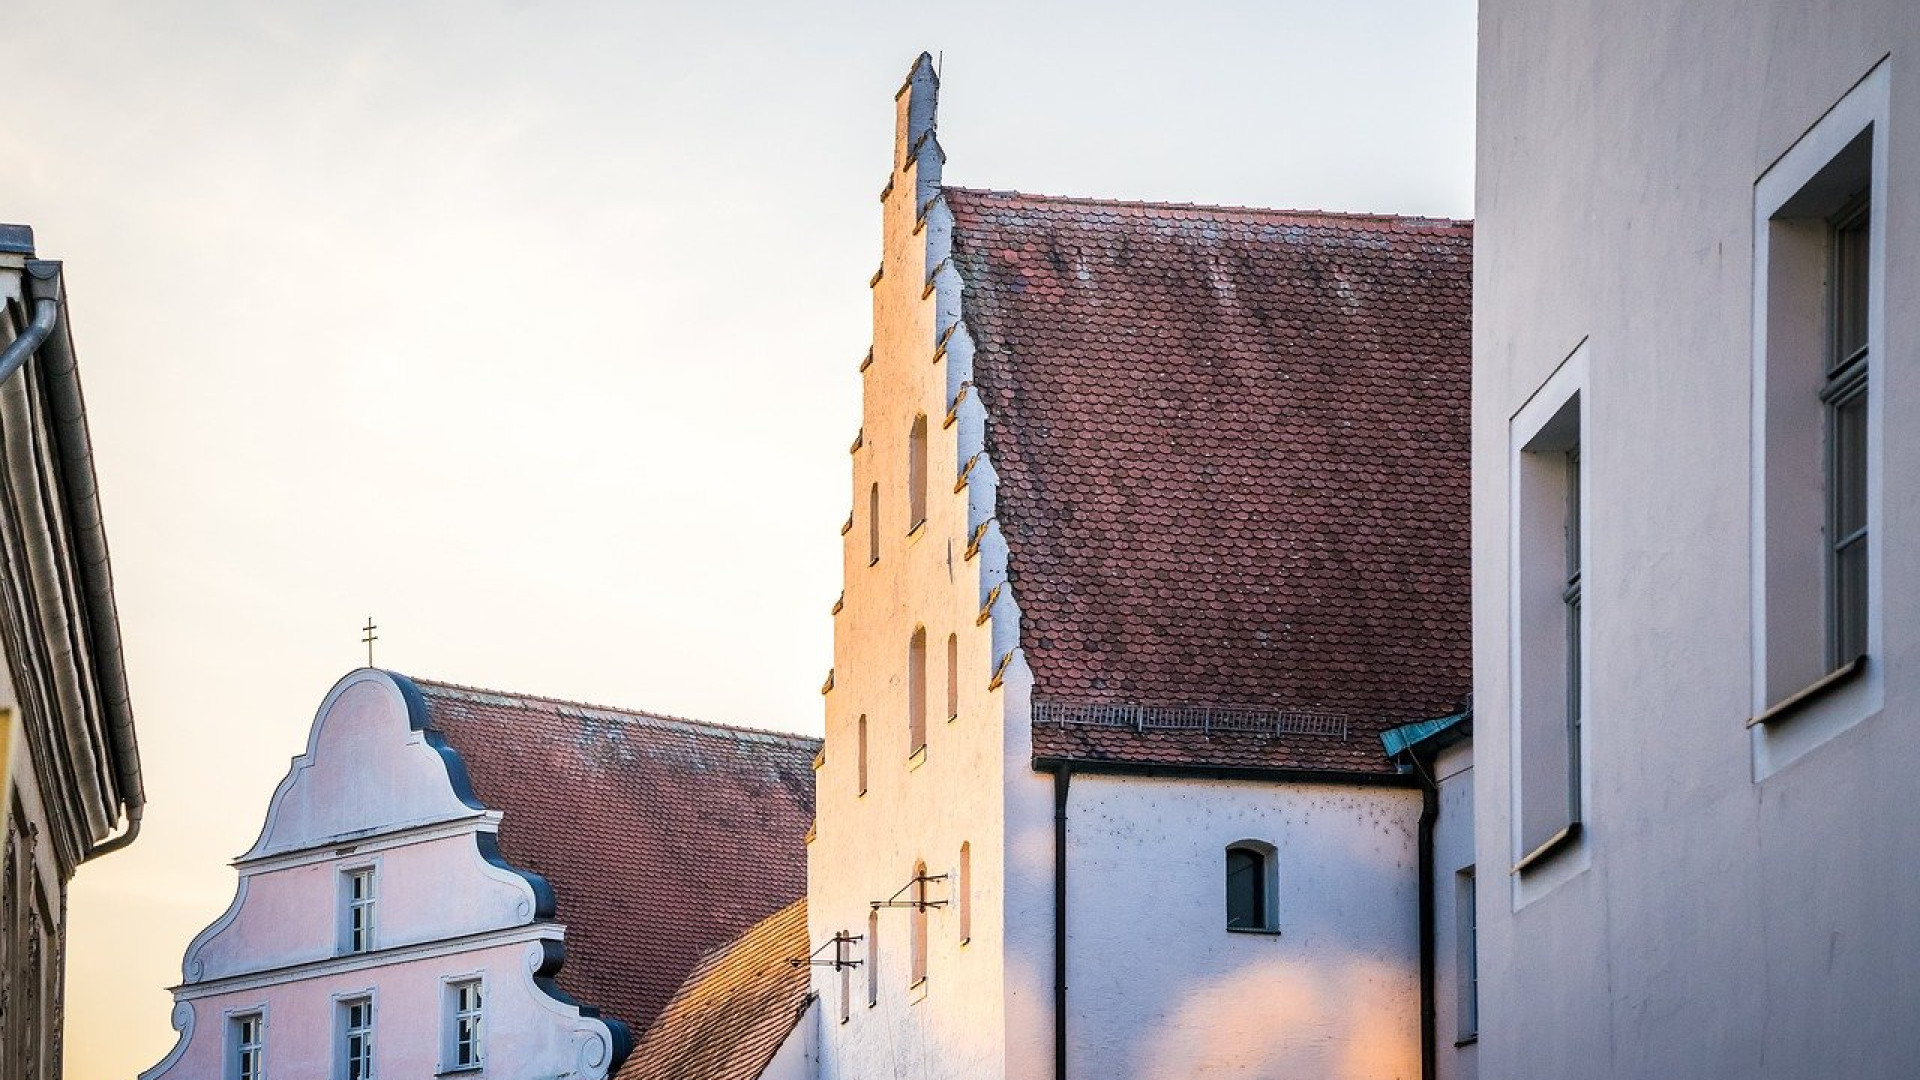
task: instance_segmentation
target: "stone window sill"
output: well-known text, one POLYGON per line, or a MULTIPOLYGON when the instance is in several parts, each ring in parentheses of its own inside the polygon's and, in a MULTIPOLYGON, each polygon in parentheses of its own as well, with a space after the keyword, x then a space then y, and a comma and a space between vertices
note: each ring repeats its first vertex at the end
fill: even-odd
POLYGON ((1865 671, 1868 659, 1862 654, 1748 720, 1746 726, 1750 728, 1775 723, 1789 718, 1810 705, 1830 695, 1851 682, 1865 671))

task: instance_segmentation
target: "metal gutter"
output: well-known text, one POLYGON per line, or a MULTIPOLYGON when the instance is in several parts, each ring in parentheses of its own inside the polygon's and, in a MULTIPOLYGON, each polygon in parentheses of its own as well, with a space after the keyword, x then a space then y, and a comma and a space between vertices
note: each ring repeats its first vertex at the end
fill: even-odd
POLYGON ((130 844, 139 833, 146 800, 126 674, 110 566, 85 411, 70 334, 51 332, 64 308, 60 261, 30 259, 25 266, 28 294, 33 301, 34 317, 28 331, 0 356, 0 381, 12 375, 37 349, 57 458, 58 479, 72 529, 88 640, 92 647, 96 685, 109 733, 119 796, 126 806, 127 826, 120 834, 89 848, 80 861, 107 855, 130 844), (44 322, 45 327, 28 347, 20 348, 44 322))
POLYGON ((1067 1080, 1068 995, 1067 972, 1068 951, 1067 946, 1067 808, 1073 765, 1063 763, 1054 772, 1054 990, 1055 1063, 1054 1080, 1067 1080))

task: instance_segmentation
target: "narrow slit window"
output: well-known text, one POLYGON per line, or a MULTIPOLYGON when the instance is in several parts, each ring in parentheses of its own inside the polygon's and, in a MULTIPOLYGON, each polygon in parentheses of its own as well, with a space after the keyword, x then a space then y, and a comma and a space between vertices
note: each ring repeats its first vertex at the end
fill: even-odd
POLYGON ((869 565, 876 565, 880 559, 880 485, 876 482, 870 486, 868 509, 869 565))
POLYGON ((947 705, 946 714, 949 721, 957 719, 959 707, 958 642, 956 634, 950 634, 947 643, 946 666, 946 699, 947 705))
POLYGON ((907 691, 908 750, 910 756, 925 748, 927 739, 926 728, 927 664, 926 632, 924 626, 915 630, 909 644, 907 691))
POLYGON ((926 980, 928 972, 928 949, 927 868, 925 862, 921 861, 914 866, 913 905, 910 909, 910 985, 915 987, 926 980))
POLYGON ((867 1004, 869 1008, 877 1006, 878 1001, 879 943, 878 938, 879 920, 877 911, 870 909, 867 930, 866 966, 867 970, 867 1004))
POLYGON ((971 884, 971 853, 970 842, 963 842, 960 848, 957 881, 957 899, 960 939, 963 944, 971 940, 971 884))
POLYGON ((857 722, 857 794, 864 795, 868 788, 868 717, 862 713, 857 722))
POLYGON ((908 473, 909 521, 908 532, 913 531, 925 523, 927 513, 928 457, 927 417, 921 414, 915 420, 910 430, 908 473))
POLYGON ((1473 866, 1457 872, 1456 902, 1457 906, 1456 918, 1458 941, 1457 959, 1458 1039, 1463 1041, 1477 1037, 1478 1029, 1477 922, 1476 880, 1473 866))

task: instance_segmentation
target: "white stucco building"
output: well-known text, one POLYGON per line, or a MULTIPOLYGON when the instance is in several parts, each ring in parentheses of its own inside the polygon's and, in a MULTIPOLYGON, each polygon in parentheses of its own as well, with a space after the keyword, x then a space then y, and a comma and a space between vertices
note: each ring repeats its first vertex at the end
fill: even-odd
POLYGON ((863 428, 852 444, 853 511, 847 522, 808 895, 817 1007, 800 1037, 816 1039, 822 1078, 1167 1078, 1213 1076, 1418 1077, 1422 1071, 1423 961, 1422 786, 1382 751, 1387 728, 1458 713, 1468 694, 1466 461, 1471 227, 1464 222, 1048 198, 946 187, 935 127, 937 76, 923 55, 900 92, 864 388, 863 428))
POLYGON ((35 257, 33 233, 24 225, 0 225, 0 661, 0 816, 5 854, 0 855, 0 1075, 12 1080, 39 1080, 61 1076, 67 884, 84 863, 130 844, 138 835, 145 802, 110 565, 61 263, 35 257))
POLYGON ((1911 1077, 1918 1059, 1920 788, 1912 773, 1920 742, 1920 430, 1911 419, 1920 378, 1920 8, 1909 0, 1524 3, 1480 4, 1473 513, 1476 750, 1482 1074, 1494 1077, 1911 1077))
POLYGON ((272 798, 258 842, 236 862, 240 884, 231 908, 188 946, 173 1015, 180 1042, 143 1080, 258 1080, 270 1076, 366 1080, 453 1074, 510 1078, 608 1076, 704 953, 797 899, 803 887, 802 838, 811 815, 813 740, 416 680, 363 668, 334 685, 315 717, 307 745, 272 798))

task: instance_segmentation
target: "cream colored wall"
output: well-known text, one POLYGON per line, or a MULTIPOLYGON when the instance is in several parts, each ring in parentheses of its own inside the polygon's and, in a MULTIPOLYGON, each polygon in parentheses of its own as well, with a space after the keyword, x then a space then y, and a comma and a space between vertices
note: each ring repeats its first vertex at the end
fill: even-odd
MULTIPOLYGON (((930 874, 956 874, 962 843, 971 845, 971 939, 963 943, 955 905, 928 912, 928 978, 917 990, 908 986, 909 909, 879 911, 878 1003, 866 1006, 866 968, 852 973, 851 1019, 839 1022, 839 977, 831 968, 814 968, 823 1006, 822 1077, 914 1077, 976 1078, 1023 1074, 1005 1064, 1009 963, 1003 956, 1009 869, 1005 787, 1014 770, 1029 782, 1024 713, 1010 723, 1007 688, 991 685, 1018 622, 1004 591, 993 617, 979 619, 984 594, 1004 576, 1004 551, 990 531, 974 556, 967 555, 972 528, 992 513, 991 469, 977 462, 964 489, 954 491, 956 475, 983 445, 982 417, 976 406, 944 424, 954 392, 968 379, 971 349, 961 328, 939 349, 940 335, 958 319, 958 284, 947 271, 928 289, 929 272, 941 266, 949 227, 944 208, 934 204, 923 221, 919 212, 938 190, 940 150, 929 138, 935 82, 926 64, 918 65, 897 100, 895 169, 883 200, 883 261, 873 288, 873 360, 864 373, 863 430, 852 455, 852 524, 844 536, 844 596, 835 617, 835 676, 826 697, 826 745, 818 782, 817 835, 810 848, 810 931, 816 947, 840 931, 865 934, 871 901, 888 899, 910 881, 915 863, 924 859, 930 874), (927 748, 923 758, 910 758, 907 734, 908 643, 917 625, 928 631, 927 748), (922 413, 929 419, 927 521, 910 532, 907 489, 909 431, 922 413), (946 640, 958 635, 958 715, 949 721, 946 706, 946 640), (869 490, 881 485, 879 562, 869 565, 869 490), (858 795, 856 732, 860 715, 868 716, 868 788, 858 795)), ((956 901, 953 877, 929 895, 956 901)))

